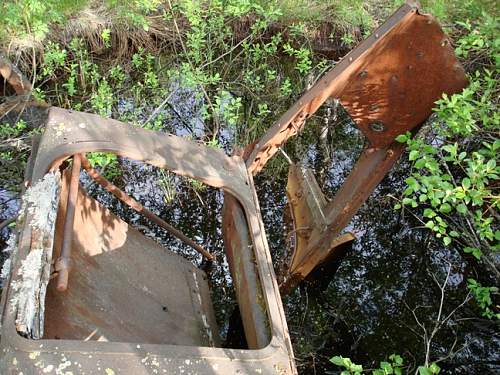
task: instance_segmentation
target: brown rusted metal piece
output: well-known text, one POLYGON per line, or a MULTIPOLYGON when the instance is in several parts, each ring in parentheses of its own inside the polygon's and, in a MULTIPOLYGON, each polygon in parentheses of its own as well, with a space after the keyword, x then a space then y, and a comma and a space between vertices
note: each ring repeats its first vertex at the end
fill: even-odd
POLYGON ((55 269, 58 273, 57 278, 57 290, 61 292, 66 291, 68 284, 69 273, 71 266, 71 246, 74 230, 73 226, 78 195, 79 180, 82 161, 82 157, 79 153, 73 156, 73 162, 71 170, 71 175, 69 185, 67 203, 64 226, 63 238, 60 255, 55 264, 55 269))
POLYGON ((247 166, 253 174, 258 173, 286 140, 301 131, 307 119, 330 97, 339 99, 374 148, 381 148, 389 146, 397 135, 413 129, 424 121, 430 114, 435 101, 444 93, 452 94, 461 90, 467 83, 464 71, 454 55, 453 49, 448 39, 433 16, 420 13, 414 4, 405 4, 397 11, 369 37, 347 55, 296 102, 272 127, 259 141, 247 161, 247 166))
POLYGON ((82 164, 88 175, 105 189, 127 205, 167 231, 211 261, 215 260, 215 257, 201 246, 192 240, 179 230, 163 220, 113 184, 104 177, 100 175, 98 171, 93 168, 87 158, 83 155, 82 160, 82 164))
POLYGON ((365 148, 352 171, 331 202, 327 203, 324 210, 326 225, 322 228, 315 228, 318 234, 308 239, 306 249, 302 250, 300 259, 292 264, 284 281, 280 286, 280 290, 289 292, 326 258, 323 249, 334 248, 342 243, 335 243, 342 240, 341 232, 389 171, 404 151, 405 145, 395 142, 389 146, 382 149, 365 148))
MULTIPOLYGON (((70 275, 70 286, 67 293, 59 293, 54 282, 49 284, 45 306, 46 312, 44 340, 69 340, 88 341, 94 344, 103 340, 155 344, 218 346, 220 342, 205 273, 187 260, 144 236, 91 197, 80 186, 76 206, 72 247, 72 269, 70 275)), ((54 249, 57 254, 61 246, 67 197, 69 175, 65 174, 63 181, 58 216, 62 218, 56 225, 54 249)))
MULTIPOLYGON (((202 272, 165 249, 158 252, 159 247, 80 191, 76 210, 72 248, 73 267, 69 275, 69 287, 66 293, 57 293, 54 280, 49 284, 45 305, 47 309, 46 335, 41 340, 32 340, 22 336, 16 331, 15 297, 17 291, 11 286, 15 279, 7 281, 2 298, 3 315, 0 330, 0 373, 38 373, 40 363, 57 367, 62 363, 70 363, 65 371, 99 374, 106 369, 117 374, 135 374, 175 373, 182 369, 187 373, 263 373, 296 374, 292 348, 252 177, 239 156, 229 157, 221 151, 172 135, 142 129, 91 114, 50 108, 46 127, 28 169, 27 180, 34 183, 44 177, 48 171, 56 171, 63 161, 74 155, 89 152, 111 152, 150 164, 222 189, 236 200, 243 212, 251 245, 247 255, 253 260, 261 291, 261 307, 265 313, 261 316, 268 331, 268 340, 260 339, 255 344, 257 350, 220 348, 213 336, 213 346, 205 333, 211 326, 208 285, 202 272), (31 359, 30 352, 37 352, 36 360, 31 359), (172 314, 168 315, 169 308, 173 303, 172 314)), ((30 230, 33 222, 28 215, 20 230, 17 255, 13 267, 13 276, 31 251, 30 230)), ((59 220, 59 226, 56 230, 54 253, 59 251, 64 220, 59 220)), ((234 257, 238 258, 241 247, 234 247, 234 257)))
POLYGON ((280 286, 280 292, 285 295, 290 292, 316 268, 347 242, 352 242, 355 238, 352 233, 345 233, 331 239, 331 243, 322 242, 320 247, 310 249, 310 244, 315 243, 324 236, 329 224, 328 217, 328 203, 317 182, 311 170, 294 164, 289 169, 287 188, 287 195, 291 211, 293 223, 293 252, 288 267, 288 272, 280 286), (313 251, 317 256, 313 258, 307 255, 313 251))
POLYGON ((17 67, 16 67, 4 56, 0 54, 0 73, 4 78, 15 90, 16 94, 21 95, 25 95, 30 93, 32 89, 32 85, 24 76, 17 67))
POLYGON ((415 132, 421 124, 431 113, 435 102, 445 93, 452 94, 461 90, 467 83, 464 71, 455 56, 450 43, 433 16, 420 13, 415 1, 403 5, 368 38, 347 55, 296 102, 253 147, 248 148, 247 167, 252 174, 258 173, 284 142, 301 131, 309 117, 329 98, 338 99, 367 139, 368 143, 354 169, 332 201, 327 203, 312 173, 291 166, 288 193, 294 219, 296 244, 289 268, 280 287, 283 293, 289 292, 312 271, 321 264, 329 252, 349 239, 340 236, 343 229, 403 152, 405 146, 395 143, 396 136, 409 131, 415 132))
POLYGON ((270 333, 267 321, 264 300, 261 283, 255 265, 255 261, 252 249, 252 242, 248 231, 248 227, 243 209, 236 199, 231 194, 227 193, 224 196, 222 228, 226 253, 233 278, 233 282, 247 342, 249 349, 256 349, 264 346, 270 341, 270 333))

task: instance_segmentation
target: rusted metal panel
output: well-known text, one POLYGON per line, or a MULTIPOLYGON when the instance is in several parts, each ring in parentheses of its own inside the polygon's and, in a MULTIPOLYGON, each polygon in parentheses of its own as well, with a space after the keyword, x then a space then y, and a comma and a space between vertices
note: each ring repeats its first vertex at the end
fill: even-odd
MULTIPOLYGON (((159 280, 162 286, 144 285, 157 296, 163 295, 162 288, 172 287, 156 267, 161 266, 160 252, 152 248, 150 252, 142 250, 148 242, 131 228, 120 224, 105 210, 98 208, 95 201, 88 201, 76 215, 73 241, 74 267, 69 276, 69 284, 67 292, 51 294, 51 298, 59 298, 60 304, 51 305, 51 315, 58 315, 66 296, 72 303, 60 326, 48 328, 47 335, 61 335, 55 332, 71 332, 77 316, 87 317, 84 326, 91 327, 93 317, 108 330, 109 342, 79 340, 85 332, 81 331, 73 338, 31 340, 19 335, 15 328, 16 311, 11 304, 16 292, 10 287, 12 277, 8 280, 2 298, 2 320, 0 342, 0 372, 8 374, 22 372, 27 374, 43 371, 40 365, 57 367, 67 361, 71 363, 65 370, 77 373, 81 365, 87 374, 99 374, 106 368, 118 374, 187 373, 265 373, 296 374, 292 348, 277 284, 252 179, 239 156, 228 157, 223 152, 175 136, 139 129, 119 122, 94 115, 51 108, 44 133, 40 140, 27 184, 37 183, 49 170, 56 171, 70 155, 96 151, 113 152, 197 179, 211 186, 221 188, 235 198, 243 210, 252 244, 252 253, 262 292, 262 300, 270 340, 257 350, 245 350, 191 345, 147 342, 158 340, 163 328, 155 332, 151 326, 139 335, 147 338, 142 343, 132 339, 132 327, 123 328, 124 332, 119 332, 120 326, 135 324, 137 310, 153 308, 155 312, 142 312, 159 324, 156 308, 161 300, 147 301, 148 293, 133 290, 132 297, 125 296, 122 288, 129 272, 118 272, 129 262, 137 266, 135 278, 146 278, 150 267, 155 270, 150 277, 159 280), (93 309, 82 307, 78 300, 97 300, 105 310, 103 294, 114 309, 97 314, 93 309), (92 257, 77 248, 81 243, 88 252, 108 245, 115 249, 92 257), (80 298, 85 283, 92 286, 92 297, 80 298), (109 278, 109 285, 104 291, 99 281, 109 278), (120 322, 120 313, 128 319, 120 322), (116 299, 122 300, 121 305, 116 303, 116 299), (149 260, 140 259, 145 255, 149 260), (64 329, 64 321, 69 322, 64 329)), ((32 220, 28 215, 20 227, 16 261, 13 267, 13 278, 17 275, 20 265, 31 249, 32 220)), ((203 283, 193 276, 185 293, 189 297, 191 289, 201 288, 203 283)), ((205 311, 209 308, 201 302, 193 308, 205 311)), ((170 273, 169 268, 161 267, 166 276, 170 273)), ((182 315, 177 321, 182 324, 182 315)), ((173 342, 174 338, 164 339, 173 342)))
POLYGON ((261 283, 255 265, 255 261, 252 249, 253 245, 248 231, 248 227, 243 209, 236 199, 231 194, 227 193, 224 196, 222 228, 226 254, 230 268, 241 317, 245 333, 247 344, 249 349, 256 349, 264 347, 269 343, 271 337, 267 321, 264 299, 261 283))
POLYGON ((388 146, 396 136, 416 127, 431 114, 433 103, 444 93, 452 94, 461 90, 467 83, 464 71, 455 56, 448 39, 433 16, 420 13, 414 4, 404 4, 383 24, 374 33, 348 54, 293 105, 256 144, 247 161, 247 166, 253 174, 258 173, 286 140, 301 131, 307 119, 330 97, 339 99, 368 139, 372 147, 379 148, 388 146))
POLYGON ((289 269, 288 281, 284 281, 283 290, 290 290, 291 286, 285 284, 297 284, 296 279, 306 276, 319 264, 325 259, 324 253, 317 250, 331 247, 334 242, 338 240, 341 232, 398 159, 404 150, 404 145, 396 142, 384 149, 365 148, 362 153, 354 168, 331 202, 325 208, 327 224, 321 234, 308 241, 307 247, 303 252, 302 259, 307 260, 297 263, 289 269))
POLYGON ((335 94, 368 139, 372 147, 379 148, 385 147, 392 143, 396 136, 411 130, 421 123, 431 114, 434 103, 444 93, 452 94, 461 90, 467 83, 464 70, 457 60, 449 39, 442 31, 437 21, 433 16, 420 14, 413 10, 403 17, 388 34, 373 46, 373 52, 367 52, 359 61, 351 66, 351 71, 347 79, 349 83, 339 92, 335 94))
POLYGON ((312 235, 322 231, 327 226, 325 211, 327 202, 316 181, 311 171, 295 164, 290 166, 286 193, 291 210, 293 225, 294 251, 290 263, 290 267, 293 268, 303 260, 303 254, 312 235))
MULTIPOLYGON (((46 318, 44 339, 64 339, 94 341, 113 341, 139 343, 211 346, 219 345, 218 333, 205 274, 180 256, 163 248, 154 241, 144 236, 89 196, 77 185, 78 198, 73 215, 74 219, 70 241, 72 266, 67 290, 61 293, 55 278, 49 285, 46 302, 46 318)), ((61 244, 67 241, 64 225, 67 217, 68 187, 66 182, 63 186, 59 208, 61 220, 55 234, 56 240, 55 252, 60 253, 61 244)))
POLYGON ((335 253, 337 248, 342 247, 345 243, 354 241, 353 233, 347 233, 332 237, 330 242, 322 242, 320 247, 311 248, 311 244, 320 243, 320 239, 324 236, 329 224, 328 217, 328 203, 317 183, 312 171, 293 163, 289 169, 287 188, 287 194, 293 221, 293 227, 294 249, 288 266, 288 270, 280 287, 281 294, 287 294, 291 291, 316 268, 335 253), (316 257, 310 257, 309 253, 314 253, 316 257))

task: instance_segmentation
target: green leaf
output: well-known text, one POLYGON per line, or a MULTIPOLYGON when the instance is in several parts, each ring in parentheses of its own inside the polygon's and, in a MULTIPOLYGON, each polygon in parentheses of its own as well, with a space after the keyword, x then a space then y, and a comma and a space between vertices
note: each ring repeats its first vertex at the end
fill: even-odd
POLYGON ((402 134, 398 136, 397 136, 395 140, 400 143, 405 143, 408 139, 408 138, 406 134, 402 134))
POLYGON ((443 243, 444 241, 445 246, 447 246, 452 242, 451 238, 446 236, 446 237, 443 238, 443 243))
POLYGON ((419 151, 417 150, 412 150, 409 155, 409 160, 411 161, 416 160, 419 155, 419 151))
POLYGON ((423 216, 428 218, 432 218, 436 216, 437 215, 434 210, 427 208, 425 210, 424 208, 423 216))
POLYGON ((429 368, 429 369, 432 373, 433 374, 437 374, 439 373, 441 369, 440 368, 436 363, 432 363, 429 368))
POLYGON ((447 213, 451 212, 452 208, 449 203, 445 203, 441 205, 439 209, 441 213, 447 213))
POLYGON ((464 204, 459 204, 456 208, 456 209, 459 213, 464 214, 467 212, 467 206, 464 204))
POLYGON ((480 249, 473 247, 464 247, 464 249, 463 249, 465 253, 471 253, 476 259, 480 260, 481 256, 482 256, 482 252, 480 249))
POLYGON ((403 364, 403 359, 400 355, 394 354, 393 354, 389 356, 389 359, 395 363, 395 364, 399 366, 403 364))
POLYGON ((343 357, 339 356, 335 356, 331 358, 330 357, 330 362, 338 366, 343 366, 344 364, 343 357))
POLYGON ((426 162, 424 158, 422 158, 418 160, 415 163, 415 167, 416 169, 420 169, 424 167, 426 162))
POLYGON ((393 374, 393 369, 390 363, 386 362, 380 362, 380 368, 384 370, 384 374, 393 374))
POLYGON ((359 372, 363 371, 363 369, 362 365, 352 364, 350 368, 352 371, 359 372))
POLYGON ((418 373, 421 375, 432 375, 432 374, 427 367, 423 366, 419 366, 418 369, 418 373))

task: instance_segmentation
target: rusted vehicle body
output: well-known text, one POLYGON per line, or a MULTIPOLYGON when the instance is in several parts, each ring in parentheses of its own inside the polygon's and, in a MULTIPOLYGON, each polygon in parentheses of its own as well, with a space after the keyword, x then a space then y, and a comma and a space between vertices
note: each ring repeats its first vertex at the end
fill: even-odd
POLYGON ((339 247, 355 238, 342 230, 402 153, 405 146, 394 141, 396 136, 407 131, 415 132, 430 114, 434 102, 445 92, 451 94, 466 86, 464 71, 458 63, 448 40, 432 16, 421 14, 414 3, 404 5, 368 38, 350 53, 297 101, 260 140, 238 155, 228 156, 223 152, 173 135, 153 132, 94 115, 51 107, 44 132, 34 147, 26 175, 26 185, 16 241, 11 242, 11 256, 1 303, 0 374, 72 373, 77 374, 295 374, 296 370, 280 294, 291 290, 339 247), (111 193, 209 258, 211 254, 123 193, 89 166, 84 153, 97 151, 111 152, 189 177, 224 191, 223 238, 248 349, 221 348, 205 273, 178 255, 148 239, 86 193, 78 183, 81 168, 111 193), (295 251, 283 281, 279 286, 274 272, 253 180, 254 176, 288 139, 301 131, 306 121, 329 98, 339 99, 367 138, 367 144, 354 169, 331 202, 325 199, 311 172, 298 165, 291 165, 287 190, 295 226, 295 251))
POLYGON ((409 131, 415 133, 432 112, 434 104, 444 93, 451 94, 458 92, 468 84, 465 73, 455 55, 450 41, 432 15, 421 13, 415 1, 403 5, 370 36, 348 54, 330 71, 326 74, 291 107, 248 152, 247 167, 255 176, 289 138, 300 133, 308 117, 312 116, 327 99, 339 100, 368 141, 352 171, 331 201, 326 202, 321 191, 312 187, 315 183, 313 175, 306 170, 292 166, 290 170, 287 192, 295 225, 295 249, 286 275, 280 286, 283 293, 287 293, 325 260, 336 248, 353 238, 342 231, 404 151, 404 145, 395 141, 396 137, 409 131), (302 175, 308 175, 305 181, 302 175))
POLYGON ((64 373, 108 374, 175 373, 294 373, 293 357, 282 306, 251 177, 242 159, 179 137, 140 129, 95 115, 51 108, 44 133, 34 153, 26 178, 32 185, 25 194, 25 210, 19 225, 20 236, 15 254, 13 273, 3 295, 1 374, 36 374, 64 368, 64 373), (51 279, 51 263, 59 258, 65 235, 64 224, 69 211, 71 171, 59 171, 63 161, 73 155, 97 150, 111 152, 173 171, 178 174, 191 177, 230 193, 242 210, 240 230, 245 231, 249 241, 253 268, 244 270, 253 277, 252 290, 247 290, 247 282, 239 283, 238 268, 234 267, 234 280, 242 294, 259 294, 262 313, 253 325, 259 333, 258 340, 250 340, 255 334, 248 328, 249 350, 220 348, 208 287, 204 273, 179 256, 164 249, 141 234, 85 193, 81 187, 77 191, 71 246, 71 264, 67 288, 64 292, 58 290, 58 278, 51 279))

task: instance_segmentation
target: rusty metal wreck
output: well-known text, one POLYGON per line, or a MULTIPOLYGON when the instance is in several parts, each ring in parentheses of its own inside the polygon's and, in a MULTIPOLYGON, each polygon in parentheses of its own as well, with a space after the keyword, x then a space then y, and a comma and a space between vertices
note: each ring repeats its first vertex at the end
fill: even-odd
MULTIPOLYGON (((31 160, 26 172, 26 189, 15 242, 1 303, 0 373, 5 374, 69 373, 102 374, 222 374, 231 373, 296 374, 296 369, 280 294, 289 292, 345 244, 355 239, 352 234, 342 232, 353 216, 404 151, 404 146, 394 141, 398 134, 416 131, 431 113, 434 102, 444 93, 458 93, 467 83, 464 71, 456 59, 449 41, 434 18, 421 12, 413 2, 404 5, 302 96, 261 139, 234 156, 173 135, 149 131, 95 115, 51 107, 42 137, 33 145, 31 160), (224 191, 223 237, 248 349, 221 348, 205 273, 186 260, 144 236, 88 195, 78 182, 81 166, 96 181, 121 200, 212 260, 212 255, 181 232, 156 216, 93 170, 84 154, 97 151, 111 152, 189 177, 224 191), (326 200, 312 173, 299 165, 290 166, 287 191, 295 228, 294 253, 281 283, 276 278, 262 220, 253 178, 288 139, 301 132, 308 118, 329 98, 338 99, 367 138, 367 144, 354 169, 331 202, 326 200), (172 307, 166 315, 161 308, 167 305, 172 307)), ((0 70, 19 93, 24 93, 23 79, 12 77, 16 70, 1 65, 0 70)))

